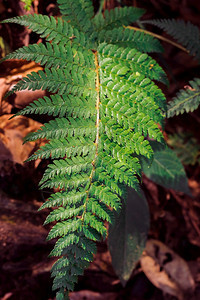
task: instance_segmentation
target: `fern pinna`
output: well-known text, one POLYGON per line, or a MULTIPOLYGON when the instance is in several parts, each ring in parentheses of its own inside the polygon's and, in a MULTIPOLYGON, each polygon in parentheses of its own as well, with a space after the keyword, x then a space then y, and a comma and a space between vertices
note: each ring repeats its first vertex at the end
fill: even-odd
POLYGON ((79 275, 83 274, 84 270, 93 259, 93 255, 96 251, 96 241, 107 238, 107 229, 104 222, 112 223, 114 219, 114 212, 120 209, 121 199, 125 199, 127 185, 138 190, 139 178, 141 172, 140 157, 152 158, 153 151, 148 140, 153 139, 162 142, 162 134, 159 128, 162 124, 166 109, 165 97, 153 80, 166 82, 165 74, 160 66, 145 52, 160 51, 161 47, 158 41, 150 36, 121 26, 135 21, 143 14, 143 10, 131 7, 117 8, 112 11, 105 11, 103 16, 99 11, 95 16, 91 0, 57 0, 62 15, 62 19, 40 15, 27 15, 10 19, 6 21, 27 26, 46 40, 46 44, 37 44, 24 47, 7 56, 6 59, 16 58, 34 61, 44 66, 44 71, 33 72, 16 84, 11 93, 26 89, 45 89, 53 93, 50 97, 46 97, 35 101, 18 113, 22 115, 32 113, 41 114, 45 113, 56 117, 36 132, 29 134, 24 141, 32 141, 44 137, 50 141, 30 157, 29 160, 52 157, 53 161, 46 170, 41 181, 41 188, 60 188, 41 208, 55 208, 48 216, 45 223, 57 221, 49 233, 48 239, 58 238, 51 255, 60 257, 52 268, 52 274, 54 278, 53 289, 58 290, 56 299, 68 299, 68 291, 72 291, 79 275))

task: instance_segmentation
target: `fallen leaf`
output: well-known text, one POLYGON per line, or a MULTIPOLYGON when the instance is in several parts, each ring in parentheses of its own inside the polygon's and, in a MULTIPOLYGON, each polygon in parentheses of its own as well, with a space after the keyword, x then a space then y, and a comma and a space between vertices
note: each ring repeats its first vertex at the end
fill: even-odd
POLYGON ((71 292, 70 295, 70 300, 116 300, 117 298, 117 294, 115 293, 101 293, 95 292, 88 290, 84 290, 76 292, 71 292))
POLYGON ((0 79, 0 98, 1 114, 10 113, 13 107, 20 108, 24 107, 34 100, 40 97, 43 97, 46 93, 45 91, 39 90, 34 91, 30 90, 26 90, 17 92, 13 95, 4 100, 3 99, 6 93, 12 89, 16 84, 20 80, 28 74, 32 72, 37 72, 43 69, 40 65, 33 62, 28 62, 21 60, 12 59, 7 61, 3 63, 3 67, 5 70, 5 72, 0 79), (11 63, 12 69, 10 66, 11 63))
POLYGON ((189 295, 193 292, 195 287, 195 283, 188 266, 185 260, 183 259, 172 250, 168 247, 159 241, 153 239, 148 241, 146 245, 146 249, 142 256, 140 260, 141 266, 143 271, 148 278, 156 287, 160 289, 164 292, 176 296, 180 300, 185 299, 185 295, 189 295))
POLYGON ((9 118, 13 115, 4 115, 0 117, 0 160, 3 161, 10 160, 16 163, 23 164, 24 160, 26 160, 34 149, 39 147, 43 142, 41 141, 32 142, 28 142, 23 145, 23 139, 29 132, 38 130, 42 124, 29 118, 22 116, 17 116, 9 121, 9 118))

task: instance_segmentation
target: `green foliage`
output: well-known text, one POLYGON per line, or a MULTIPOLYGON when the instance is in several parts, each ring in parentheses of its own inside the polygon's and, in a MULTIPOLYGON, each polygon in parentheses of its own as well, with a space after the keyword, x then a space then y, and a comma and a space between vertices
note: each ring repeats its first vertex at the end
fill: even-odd
MULTIPOLYGON (((153 80, 167 82, 165 74, 161 67, 150 57, 145 52, 160 51, 161 47, 159 42, 148 35, 120 26, 139 19, 143 10, 132 8, 116 9, 112 12, 105 12, 105 19, 99 14, 94 17, 92 1, 86 0, 73 1, 69 0, 58 0, 58 4, 62 14, 62 19, 40 15, 29 15, 13 18, 6 21, 27 26, 46 40, 46 44, 32 45, 20 49, 8 55, 5 59, 18 58, 28 60, 33 60, 44 66, 44 70, 31 73, 16 84, 12 91, 8 94, 25 89, 45 89, 55 94, 35 101, 20 112, 20 114, 34 113, 41 114, 45 113, 56 117, 41 127, 37 132, 31 133, 26 137, 25 141, 32 141, 44 137, 50 141, 28 159, 53 158, 52 163, 47 167, 40 184, 42 188, 59 188, 42 207, 55 207, 46 220, 45 224, 56 221, 48 235, 48 239, 58 238, 51 255, 60 257, 51 270, 54 278, 53 289, 58 290, 56 299, 67 299, 68 291, 72 291, 78 278, 93 259, 96 248, 95 242, 107 238, 107 231, 104 221, 113 223, 115 212, 119 212, 122 202, 126 201, 127 185, 139 191, 139 177, 141 173, 141 158, 153 159, 153 151, 149 138, 162 142, 163 137, 159 127, 163 122, 166 112, 166 101, 162 92, 153 80)), ((141 252, 144 246, 144 236, 141 243, 141 252)), ((144 207, 146 211, 146 205, 144 200, 144 207)))
POLYGON ((112 259, 112 264, 116 273, 119 277, 123 285, 125 285, 129 278, 134 268, 142 253, 145 246, 147 235, 149 228, 149 214, 148 205, 144 195, 141 190, 138 194, 133 189, 129 188, 128 191, 127 200, 123 204, 120 213, 116 216, 116 220, 114 225, 109 228, 109 233, 108 244, 112 259))
POLYGON ((75 27, 80 31, 83 31, 84 33, 91 32, 93 31, 93 27, 91 21, 91 20, 94 15, 94 11, 92 3, 92 1, 88 0, 75 0, 77 1, 71 0, 67 0, 69 1, 63 0, 57 0, 61 14, 62 14, 62 19, 66 21, 70 21, 70 24, 75 27))
POLYGON ((134 48, 142 52, 148 52, 146 53, 155 52, 162 52, 163 48, 159 41, 150 35, 146 34, 144 32, 136 31, 132 30, 134 29, 119 27, 121 28, 115 28, 112 30, 103 30, 98 33, 98 38, 100 42, 106 42, 106 43, 119 45, 121 47, 129 47, 134 48))
POLYGON ((200 79, 198 78, 193 79, 195 80, 189 81, 189 86, 188 86, 184 89, 180 90, 176 96, 173 100, 169 102, 168 107, 168 118, 172 117, 175 115, 183 114, 185 112, 191 112, 198 108, 198 107, 200 103, 200 79))
MULTIPOLYGON (((143 23, 154 25, 164 30, 181 44, 187 49, 189 54, 200 61, 200 32, 198 27, 188 22, 187 23, 182 20, 166 19, 161 20, 151 20, 143 21, 143 23)), ((183 114, 185 112, 191 112, 195 110, 199 106, 200 100, 199 93, 200 79, 195 78, 189 82, 190 86, 185 89, 181 89, 177 94, 172 101, 169 102, 168 109, 168 117, 172 117, 175 115, 183 114)))
POLYGON ((41 38, 45 38, 47 42, 48 41, 54 42, 57 45, 60 41, 64 44, 70 44, 69 42, 73 40, 73 47, 78 45, 85 49, 89 49, 92 45, 87 37, 81 32, 75 28, 74 28, 67 22, 59 18, 57 19, 53 17, 49 17, 45 15, 37 14, 32 15, 28 15, 20 16, 9 19, 1 22, 4 23, 14 23, 26 26, 34 32, 38 33, 41 38))
POLYGON ((188 132, 179 132, 168 136, 168 143, 173 149, 183 164, 184 165, 195 165, 196 163, 200 164, 200 146, 197 140, 193 135, 192 133, 188 132))
POLYGON ((188 186, 187 179, 184 169, 180 161, 176 155, 169 147, 163 148, 163 146, 156 142, 152 142, 152 147, 154 150, 154 157, 153 161, 149 161, 145 159, 142 159, 142 168, 145 175, 150 179, 156 183, 168 189, 173 189, 177 191, 186 193, 186 194, 190 195, 190 191, 188 186))
POLYGON ((182 20, 167 19, 163 19, 161 20, 152 20, 144 21, 143 23, 151 24, 156 26, 164 30, 181 44, 188 50, 190 55, 195 56, 199 61, 200 59, 200 32, 198 27, 188 22, 187 23, 182 20))
MULTIPOLYGON (((182 20, 174 20, 164 19, 162 20, 153 20, 143 21, 143 23, 151 24, 157 26, 165 31, 174 38, 187 49, 189 54, 200 61, 200 32, 198 27, 188 22, 187 23, 182 20)), ((199 91, 200 93, 200 79, 195 78, 189 82, 190 86, 185 89, 181 89, 168 105, 168 118, 172 117, 175 115, 183 114, 185 112, 191 112, 195 110, 199 106, 200 100, 199 91)))
POLYGON ((115 9, 109 11, 105 9, 104 16, 100 13, 95 16, 93 20, 93 23, 95 27, 97 32, 99 32, 103 30, 108 31, 106 30, 111 30, 115 28, 120 27, 123 25, 129 25, 137 20, 143 15, 144 11, 144 10, 139 8, 133 7, 126 7, 120 8, 116 7, 115 9))
POLYGON ((25 8, 26 10, 30 10, 33 0, 20 0, 25 3, 24 9, 25 8))

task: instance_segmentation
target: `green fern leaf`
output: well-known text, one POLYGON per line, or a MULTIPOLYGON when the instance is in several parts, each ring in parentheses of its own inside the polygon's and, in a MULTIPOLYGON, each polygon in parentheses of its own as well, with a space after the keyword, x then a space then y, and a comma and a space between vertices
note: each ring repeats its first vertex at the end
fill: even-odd
POLYGON ((104 16, 100 13, 95 16, 93 20, 92 20, 96 28, 97 33, 98 32, 102 30, 108 30, 113 29, 119 27, 123 25, 129 25, 134 22, 136 21, 144 14, 144 10, 139 8, 133 7, 125 7, 121 8, 116 8, 109 11, 105 9, 104 16))
POLYGON ((69 40, 66 44, 61 42, 59 44, 55 43, 46 43, 46 45, 42 44, 43 43, 25 46, 9 54, 1 60, 3 61, 9 59, 24 59, 28 61, 32 60, 45 66, 46 68, 57 67, 61 68, 65 67, 67 62, 71 64, 73 63, 81 67, 95 68, 94 67, 92 58, 92 54, 89 55, 88 51, 76 46, 73 49, 69 40))
POLYGON ((135 31, 134 29, 124 28, 115 28, 111 30, 103 30, 99 33, 98 38, 100 42, 105 42, 109 44, 115 44, 121 47, 128 47, 137 49, 138 51, 145 52, 163 52, 163 48, 160 42, 152 36, 140 31, 135 31))
POLYGON ((69 93, 74 94, 78 96, 87 96, 91 94, 91 93, 95 91, 95 83, 90 79, 94 79, 94 71, 86 68, 82 68, 76 65, 72 66, 66 64, 66 68, 62 69, 48 69, 48 68, 44 71, 33 72, 29 74, 16 84, 14 88, 9 92, 5 95, 8 96, 17 91, 20 91, 26 89, 38 90, 39 89, 47 90, 50 92, 54 93, 58 92, 61 95, 65 93, 69 93))
POLYGON ((40 207, 40 210, 46 208, 57 207, 61 206, 65 207, 69 205, 70 206, 72 205, 81 203, 82 199, 83 201, 86 195, 84 192, 76 192, 72 191, 70 192, 59 192, 55 194, 52 194, 50 198, 40 207))
POLYGON ((101 44, 98 50, 101 56, 101 68, 105 70, 103 71, 107 73, 109 78, 110 73, 115 74, 120 76, 122 75, 128 77, 135 73, 139 76, 140 74, 144 74, 148 78, 157 80, 163 82, 167 85, 166 75, 160 66, 156 62, 156 61, 149 57, 147 54, 141 53, 135 49, 128 48, 124 49, 116 45, 101 44))
POLYGON ((70 95, 62 95, 62 98, 60 95, 56 94, 57 95, 51 95, 50 97, 44 96, 44 98, 40 98, 33 102, 22 110, 19 112, 15 114, 17 115, 36 114, 47 114, 49 115, 62 117, 67 116, 72 116, 80 118, 90 118, 95 113, 95 109, 90 101, 85 97, 82 101, 81 98, 76 99, 74 96, 70 95), (90 108, 90 110, 87 109, 90 108))
POLYGON ((176 97, 172 99, 173 100, 169 102, 168 107, 168 112, 167 114, 168 118, 172 117, 175 115, 183 114, 185 112, 191 112, 198 108, 198 107, 200 103, 200 79, 198 78, 193 79, 195 80, 189 81, 190 86, 189 86, 185 89, 180 90, 176 96, 176 97))
POLYGON ((25 142, 44 138, 50 140, 31 156, 28 161, 39 158, 52 158, 52 162, 47 168, 40 183, 41 188, 59 189, 40 209, 55 207, 46 220, 46 224, 57 221, 49 233, 48 239, 58 238, 51 255, 61 257, 51 270, 54 278, 53 289, 58 289, 57 299, 63 299, 68 297, 68 291, 72 290, 80 275, 92 260, 96 249, 95 242, 107 238, 107 229, 104 222, 114 223, 114 212, 120 210, 122 199, 126 200, 127 192, 127 185, 139 191, 139 178, 141 174, 141 158, 145 157, 149 159, 153 159, 153 151, 149 139, 160 141, 164 138, 158 126, 163 124, 166 111, 166 98, 153 80, 167 82, 165 74, 160 66, 153 59, 142 52, 161 51, 160 43, 149 35, 120 26, 131 22, 141 17, 142 11, 135 8, 126 8, 105 12, 105 19, 99 14, 94 18, 92 2, 88 0, 69 1, 63 0, 58 0, 58 4, 63 16, 63 20, 40 15, 33 15, 13 18, 7 21, 27 26, 46 40, 46 44, 32 45, 17 50, 12 54, 7 55, 7 59, 16 58, 35 61, 46 67, 41 71, 31 73, 18 82, 9 94, 26 89, 44 89, 54 94, 49 97, 40 98, 29 105, 17 114, 48 114, 56 118, 43 125, 40 129, 27 135, 25 142), (102 26, 98 27, 99 19, 102 26))
POLYGON ((80 214, 81 213, 82 213, 83 208, 81 207, 76 208, 75 205, 67 210, 63 207, 61 207, 55 210, 49 214, 44 223, 45 225, 52 222, 57 221, 68 219, 80 214))
POLYGON ((53 139, 48 143, 43 146, 26 160, 26 161, 30 161, 35 160, 39 158, 48 158, 50 157, 54 159, 55 158, 69 157, 73 157, 77 155, 80 156, 85 156, 94 151, 95 146, 93 142, 90 139, 82 137, 77 138, 71 137, 66 137, 68 138, 53 139))
POLYGON ((26 10, 30 10, 33 0, 20 0, 25 3, 24 7, 26 10))
MULTIPOLYGON (((81 157, 75 157, 70 159, 60 160, 56 160, 55 159, 54 164, 50 164, 46 170, 41 181, 41 184, 47 180, 50 179, 54 178, 60 175, 68 174, 68 175, 81 173, 84 172, 91 172, 91 158, 90 156, 88 157, 88 156, 83 158, 81 157)), ((91 157, 93 153, 90 153, 91 157)))
POLYGON ((53 139, 57 139, 64 138, 68 136, 71 137, 76 136, 78 139, 81 135, 83 137, 87 137, 94 138, 95 134, 95 128, 94 128, 92 120, 88 120, 86 123, 84 120, 77 119, 75 122, 72 117, 67 119, 65 118, 58 118, 54 120, 52 120, 48 123, 45 124, 36 132, 28 134, 24 140, 25 142, 29 141, 33 141, 42 138, 53 139))
POLYGON ((68 43, 70 40, 74 44, 79 45, 83 47, 90 48, 91 43, 85 36, 83 33, 74 28, 67 22, 63 20, 59 19, 56 20, 53 16, 49 17, 45 15, 37 14, 32 15, 28 15, 20 16, 8 19, 5 21, 0 22, 3 23, 12 23, 19 24, 24 26, 28 26, 32 31, 40 35, 41 38, 46 38, 46 41, 52 41, 55 43, 63 42, 61 43, 68 43))
POLYGON ((66 0, 58 0, 58 5, 60 10, 62 14, 62 18, 67 21, 70 21, 70 25, 71 24, 81 31, 86 32, 84 33, 91 32, 93 29, 91 19, 94 15, 94 10, 93 5, 91 0, 79 0, 73 1, 75 0, 68 0, 66 3, 66 0))
POLYGON ((176 20, 172 19, 172 20, 168 19, 164 19, 162 20, 153 20, 143 21, 143 23, 151 24, 156 26, 164 30, 181 44, 189 50, 189 54, 196 57, 199 61, 200 59, 200 32, 198 27, 192 24, 188 21, 187 23, 182 20, 176 20))

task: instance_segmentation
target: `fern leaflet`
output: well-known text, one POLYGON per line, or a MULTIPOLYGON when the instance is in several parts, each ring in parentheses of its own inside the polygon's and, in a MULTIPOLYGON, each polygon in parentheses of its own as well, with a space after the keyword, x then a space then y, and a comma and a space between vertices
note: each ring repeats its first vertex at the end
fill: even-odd
POLYGON ((103 30, 98 34, 98 38, 101 42, 105 42, 109 44, 115 44, 125 48, 128 47, 134 48, 142 52, 162 52, 163 48, 159 41, 150 35, 144 33, 139 31, 134 31, 133 29, 118 27, 120 28, 115 28, 111 30, 103 30))
POLYGON ((66 3, 66 0, 58 0, 58 5, 60 10, 62 14, 62 18, 67 21, 71 21, 69 22, 80 31, 82 31, 86 33, 93 31, 93 27, 92 25, 91 18, 93 17, 94 13, 93 5, 91 0, 78 0, 74 1, 72 0, 68 0, 66 3))
POLYGON ((190 55, 195 56, 199 61, 200 59, 200 32, 198 27, 188 22, 187 23, 182 20, 176 20, 172 19, 172 20, 168 19, 164 19, 162 20, 153 20, 143 21, 143 23, 151 24, 156 26, 164 30, 181 44, 188 50, 189 50, 190 55))
POLYGON ((26 10, 30 10, 33 0, 23 0, 21 1, 25 3, 24 7, 26 10))
POLYGON ((183 114, 185 112, 191 112, 198 108, 198 107, 200 103, 200 79, 198 78, 193 79, 195 80, 189 81, 190 86, 189 86, 185 89, 180 90, 176 96, 176 97, 172 99, 173 100, 169 102, 168 107, 168 112, 167 114, 168 118, 172 117, 175 115, 183 114))
POLYGON ((119 27, 123 25, 128 25, 133 22, 137 21, 143 14, 144 10, 139 8, 133 7, 125 7, 121 8, 116 8, 110 11, 106 10, 105 9, 104 16, 100 13, 95 16, 93 20, 92 20, 94 24, 97 31, 98 32, 104 30, 108 30, 113 29, 119 27))

